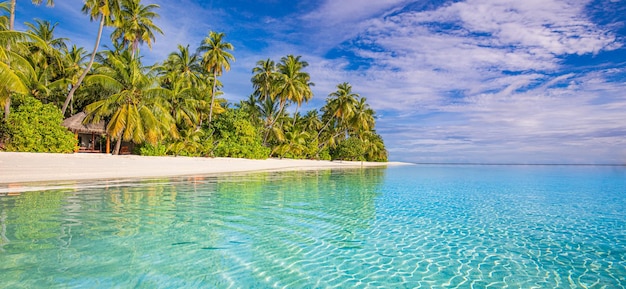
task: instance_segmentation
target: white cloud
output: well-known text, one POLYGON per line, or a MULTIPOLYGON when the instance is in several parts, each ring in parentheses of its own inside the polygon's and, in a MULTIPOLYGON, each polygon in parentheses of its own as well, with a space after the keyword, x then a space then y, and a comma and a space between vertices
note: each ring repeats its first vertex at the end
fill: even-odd
POLYGON ((606 82, 607 72, 592 74, 565 72, 561 63, 563 55, 593 54, 622 47, 615 36, 590 22, 584 14, 584 2, 544 1, 503 1, 472 0, 450 4, 431 11, 414 11, 370 20, 367 27, 355 39, 357 55, 371 61, 371 66, 352 77, 354 85, 375 96, 370 99, 375 109, 395 111, 394 116, 388 116, 379 128, 393 152, 408 160, 498 162, 527 160, 531 162, 615 162, 615 155, 626 156, 623 137, 626 132, 626 117, 621 112, 626 104, 626 84, 606 82), (602 105, 593 103, 611 93, 618 95, 602 105), (439 119, 444 114, 447 120, 439 119))
MULTIPOLYGON (((531 0, 473 0, 450 2, 437 6, 405 0, 375 1, 324 1, 311 13, 295 13, 284 18, 265 15, 254 23, 247 20, 234 21, 226 9, 209 8, 195 0, 171 1, 158 0, 160 19, 155 22, 165 31, 165 36, 158 36, 152 51, 142 48, 146 63, 163 59, 180 44, 190 44, 194 49, 209 30, 225 31, 229 41, 235 44, 235 60, 230 71, 223 76, 225 97, 232 103, 244 98, 253 90, 250 84, 251 70, 257 61, 268 57, 276 61, 288 54, 300 55, 311 64, 307 69, 315 83, 313 102, 301 110, 319 108, 338 82, 350 82, 355 92, 365 96, 379 115, 378 128, 389 148, 392 159, 435 162, 626 162, 626 83, 614 81, 624 76, 624 64, 580 67, 572 71, 562 63, 564 58, 577 55, 594 56, 610 50, 623 49, 623 37, 607 29, 623 29, 617 24, 595 25, 585 13, 589 1, 531 0), (326 57, 331 50, 336 55, 346 54, 333 59, 326 57), (236 32, 248 32, 251 38, 240 37, 236 32), (359 69, 350 55, 359 56, 359 69)), ((97 27, 80 12, 82 0, 59 1, 51 11, 60 11, 63 16, 57 29, 75 42, 91 50, 97 27)))

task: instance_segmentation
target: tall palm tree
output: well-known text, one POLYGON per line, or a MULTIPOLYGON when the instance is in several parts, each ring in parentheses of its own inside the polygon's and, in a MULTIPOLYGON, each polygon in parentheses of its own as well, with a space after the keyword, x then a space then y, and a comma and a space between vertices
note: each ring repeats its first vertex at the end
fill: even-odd
POLYGON ((0 31, 0 103, 4 105, 4 118, 8 119, 12 94, 16 93, 27 94, 31 92, 32 84, 32 79, 41 79, 42 71, 36 71, 37 67, 33 65, 33 59, 27 56, 29 50, 33 47, 46 51, 53 50, 45 42, 34 35, 29 33, 9 30, 10 31, 0 31))
POLYGON ((307 112, 307 113, 303 118, 303 125, 305 130, 308 131, 318 131, 322 128, 322 123, 319 117, 319 115, 318 110, 312 110, 307 112))
POLYGON ((66 110, 76 90, 82 82, 87 74, 91 69, 99 47, 103 29, 105 25, 113 25, 114 16, 118 13, 120 5, 120 0, 85 0, 85 3, 82 9, 83 13, 88 14, 91 21, 98 20, 99 22, 99 26, 96 41, 89 61, 87 66, 83 72, 79 77, 75 85, 72 86, 68 94, 62 107, 62 114, 65 115, 66 110))
POLYGON ((262 101, 268 98, 274 99, 276 92, 277 72, 277 68, 275 62, 268 58, 267 60, 259 60, 256 67, 254 67, 252 71, 254 74, 251 80, 254 88, 255 89, 254 94, 258 99, 262 101))
MULTIPOLYGON (((9 30, 13 31, 14 29, 15 14, 16 0, 11 0, 10 3, 10 23, 9 30)), ((50 7, 54 6, 54 0, 47 0, 46 3, 47 6, 50 7)), ((34 4, 39 5, 44 1, 40 0, 32 0, 31 2, 34 4)))
POLYGON ((157 93, 152 91, 155 87, 155 78, 145 72, 146 68, 142 66, 138 58, 133 58, 131 51, 125 51, 118 53, 107 51, 105 63, 95 70, 95 74, 88 77, 85 82, 96 83, 114 90, 114 93, 107 98, 93 103, 86 107, 86 121, 96 123, 105 118, 109 119, 107 127, 107 133, 117 140, 114 154, 119 154, 122 140, 138 143, 145 141, 155 144, 167 134, 177 137, 177 131, 172 117, 160 97, 156 97, 157 93))
POLYGON ((348 128, 356 134, 373 130, 375 122, 374 116, 375 112, 366 102, 366 97, 361 97, 356 101, 354 105, 353 114, 349 122, 348 128))
POLYGON ((6 2, 0 2, 0 11, 2 15, 0 17, 0 30, 4 31, 5 30, 9 30, 9 16, 6 16, 9 15, 10 13, 10 3, 5 1, 6 2), (4 15, 5 13, 8 15, 4 15))
POLYGON ((159 97, 163 98, 165 106, 166 107, 177 124, 179 128, 195 127, 199 119, 197 111, 200 106, 203 105, 203 101, 197 97, 199 93, 196 86, 189 85, 181 75, 170 72, 171 73, 167 76, 169 80, 168 85, 160 88, 152 89, 153 97, 159 97))
POLYGON ((27 85, 23 79, 24 74, 34 70, 27 61, 21 58, 23 65, 16 65, 15 57, 19 57, 15 53, 11 53, 2 47, 0 50, 0 104, 4 104, 4 120, 8 119, 11 100, 11 95, 15 93, 26 94, 29 92, 27 85), (12 62, 12 66, 8 64, 12 62))
POLYGON ((284 110, 285 105, 288 101, 295 102, 299 108, 303 101, 308 101, 312 96, 311 86, 315 85, 310 80, 310 75, 301 70, 308 66, 308 63, 300 60, 301 56, 289 55, 281 58, 281 61, 278 65, 278 69, 279 75, 277 81, 278 96, 280 100, 280 111, 284 110))
POLYGON ((45 20, 36 19, 35 22, 37 23, 32 23, 26 22, 25 25, 30 28, 28 32, 33 34, 37 36, 44 41, 50 46, 57 49, 62 49, 67 48, 66 41, 69 39, 65 38, 54 38, 54 31, 58 23, 52 24, 49 21, 45 20))
POLYGON ((159 14, 153 11, 161 6, 156 4, 142 5, 139 0, 123 0, 121 3, 121 9, 115 20, 115 28, 111 35, 112 41, 121 43, 132 50, 131 51, 134 58, 139 51, 139 45, 145 43, 150 49, 155 39, 155 33, 163 34, 162 30, 152 22, 153 18, 159 18, 159 14))
POLYGON ((54 31, 58 23, 52 24, 48 21, 36 19, 36 23, 25 23, 30 29, 26 32, 33 34, 43 41, 45 45, 33 43, 29 46, 28 53, 23 55, 30 60, 34 65, 46 71, 51 81, 55 81, 63 78, 65 68, 61 51, 67 48, 66 44, 67 38, 55 38, 54 31))
MULTIPOLYGON (((16 0, 12 0, 10 1, 9 10, 10 15, 9 22, 9 28, 8 26, 9 31, 14 31, 15 14, 16 0)), ((10 110, 10 96, 7 96, 5 100, 5 118, 9 118, 8 117, 10 110)), ((54 1, 52 0, 47 0, 47 6, 51 7, 52 6, 54 5, 54 1)), ((32 3, 38 5, 42 3, 42 0, 32 0, 32 3)), ((10 50, 10 45, 9 45, 5 47, 8 49, 6 50, 10 50)))
POLYGON ((232 44, 224 41, 225 34, 212 31, 210 31, 209 36, 204 38, 198 50, 199 53, 202 53, 202 64, 206 71, 212 74, 213 78, 209 115, 209 127, 212 120, 212 116, 216 92, 217 78, 219 76, 225 71, 230 71, 230 62, 235 60, 233 55, 227 50, 235 50, 232 44))
POLYGON ((329 94, 326 105, 322 109, 325 115, 323 118, 328 120, 319 132, 318 137, 328 126, 333 121, 337 121, 338 126, 343 127, 346 125, 348 120, 354 115, 354 110, 357 103, 358 94, 352 92, 352 87, 349 83, 345 82, 337 85, 337 90, 329 94))
POLYGON ((164 82, 170 82, 169 77, 175 77, 186 82, 190 85, 197 85, 200 80, 200 76, 202 68, 200 64, 200 59, 198 55, 190 52, 189 45, 186 46, 178 45, 178 51, 170 53, 168 57, 164 62, 161 68, 163 70, 164 82))

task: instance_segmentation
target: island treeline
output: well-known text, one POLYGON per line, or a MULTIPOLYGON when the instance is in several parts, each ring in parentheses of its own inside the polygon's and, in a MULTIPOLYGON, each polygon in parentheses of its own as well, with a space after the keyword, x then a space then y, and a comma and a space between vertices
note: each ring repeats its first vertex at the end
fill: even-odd
MULTIPOLYGON (((349 83, 341 83, 327 96, 325 105, 318 109, 300 113, 299 108, 314 96, 311 88, 314 84, 306 70, 308 63, 299 56, 287 55, 279 59, 261 59, 252 70, 252 90, 248 98, 237 103, 229 103, 222 97, 224 88, 220 79, 234 60, 233 45, 227 42, 225 34, 211 31, 196 47, 181 45, 163 61, 152 65, 143 65, 139 50, 142 45, 151 46, 162 31, 152 22, 158 16, 156 4, 143 5, 140 0, 86 0, 82 10, 91 20, 100 23, 93 51, 70 44, 68 39, 55 37, 54 33, 57 23, 37 19, 26 23, 28 31, 16 31, 13 24, 16 0, 0 3, 0 103, 4 107, 0 130, 0 149, 9 151, 72 152, 77 147, 74 135, 61 125, 62 119, 84 111, 87 115, 84 122, 95 123, 105 120, 107 133, 113 142, 113 153, 118 155, 123 142, 134 143, 134 153, 146 155, 213 156, 256 158, 278 157, 293 158, 387 161, 387 152, 382 139, 375 131, 375 113, 364 98, 354 91, 349 83), (112 47, 98 50, 105 26, 109 28, 112 47)), ((55 1, 47 0, 46 5, 53 6, 55 1)))

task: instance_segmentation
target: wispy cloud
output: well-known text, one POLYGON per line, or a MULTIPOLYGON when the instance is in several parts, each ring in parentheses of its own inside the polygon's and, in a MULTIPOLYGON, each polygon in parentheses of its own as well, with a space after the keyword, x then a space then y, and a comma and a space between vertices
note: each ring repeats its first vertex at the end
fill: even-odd
MULTIPOLYGON (((165 32, 165 36, 158 36, 152 51, 142 48, 146 64, 162 60, 180 44, 190 44, 194 49, 209 30, 226 32, 228 41, 235 45, 235 61, 230 72, 223 76, 225 97, 233 103, 245 98, 252 90, 250 83, 251 71, 257 60, 271 58, 277 61, 286 54, 300 55, 311 64, 307 69, 316 85, 314 89, 315 97, 305 109, 319 108, 338 83, 346 81, 353 85, 354 91, 366 97, 378 114, 378 128, 395 160, 438 162, 597 162, 626 163, 626 95, 624 43, 626 36, 623 1, 511 0, 421 1, 401 0, 379 1, 332 1, 292 3, 271 1, 253 8, 236 6, 238 2, 203 2, 196 0, 169 1, 155 0, 161 7, 158 11, 161 16, 156 22, 165 32), (269 4, 273 9, 256 12, 269 4), (280 7, 289 7, 281 11, 273 11, 280 7)), ((57 1, 54 9, 38 8, 29 15, 53 13, 60 23, 58 29, 60 36, 71 38, 73 42, 91 49, 97 28, 80 10, 82 0, 57 1)), ((33 10, 31 3, 19 4, 33 10)))
POLYGON ((405 11, 369 20, 366 28, 353 38, 352 52, 362 58, 371 60, 372 65, 355 73, 351 80, 356 86, 368 92, 374 107, 385 112, 386 118, 380 128, 392 151, 408 160, 512 162, 527 159, 532 162, 610 162, 617 157, 626 158, 623 139, 626 118, 620 111, 626 104, 626 84, 608 82, 609 71, 582 72, 572 73, 564 69, 562 57, 569 55, 593 55, 623 47, 614 34, 592 23, 585 14, 585 2, 543 1, 501 1, 471 0, 448 4, 433 10, 421 11, 405 11), (607 94, 618 95, 606 103, 596 104, 607 94), (447 120, 437 119, 444 114, 447 120))

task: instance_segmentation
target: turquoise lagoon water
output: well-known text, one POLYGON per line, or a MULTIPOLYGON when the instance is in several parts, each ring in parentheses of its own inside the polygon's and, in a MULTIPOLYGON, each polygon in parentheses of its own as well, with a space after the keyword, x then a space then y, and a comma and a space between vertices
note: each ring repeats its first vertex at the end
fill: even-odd
POLYGON ((626 168, 581 166, 448 166, 420 165, 374 169, 259 173, 239 175, 154 180, 76 183, 74 188, 0 195, 0 288, 626 288, 626 168))

